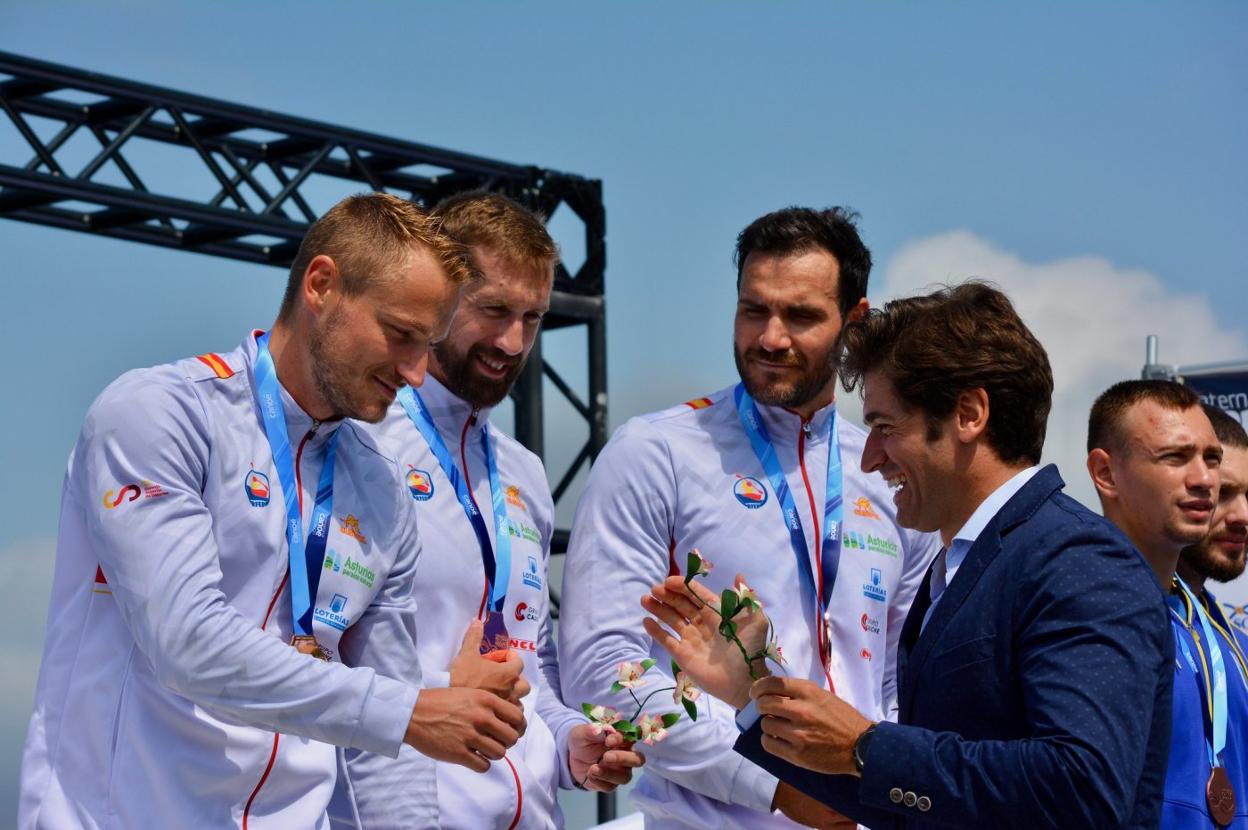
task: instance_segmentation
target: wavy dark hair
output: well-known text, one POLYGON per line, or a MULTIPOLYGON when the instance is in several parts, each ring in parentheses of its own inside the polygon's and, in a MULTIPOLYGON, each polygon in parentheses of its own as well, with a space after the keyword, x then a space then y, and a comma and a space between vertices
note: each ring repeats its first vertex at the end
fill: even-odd
POLYGON ((861 320, 847 325, 844 331, 845 354, 840 369, 841 380, 850 392, 860 386, 866 373, 879 370, 890 379, 904 404, 923 413, 928 423, 928 440, 935 440, 941 422, 954 411, 960 393, 980 387, 986 391, 990 407, 985 441, 1004 463, 1040 463, 1052 398, 1053 378, 1047 353, 1018 315, 1006 294, 984 281, 970 281, 925 295, 891 301, 881 309, 871 309, 861 320))

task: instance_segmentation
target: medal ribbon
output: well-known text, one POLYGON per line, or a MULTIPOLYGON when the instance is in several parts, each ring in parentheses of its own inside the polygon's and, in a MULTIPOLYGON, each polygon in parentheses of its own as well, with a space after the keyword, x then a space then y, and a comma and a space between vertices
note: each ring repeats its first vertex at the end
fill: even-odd
POLYGON ((486 423, 482 429, 482 442, 488 475, 497 541, 497 555, 484 520, 461 473, 418 392, 410 387, 404 387, 398 393, 397 398, 410 419, 427 443, 452 486, 478 540, 485 573, 489 584, 490 610, 501 613, 505 603, 510 570, 510 541, 504 497, 486 423))
POLYGON ((325 457, 319 478, 309 533, 305 539, 291 446, 275 366, 268 347, 269 334, 257 337, 257 354, 254 367, 256 389, 265 430, 282 489, 286 511, 286 531, 290 572, 293 630, 296 635, 312 635, 313 604, 317 593, 332 516, 334 466, 338 433, 336 427, 327 444, 325 457))
POLYGON ((823 592, 819 591, 814 577, 810 553, 790 488, 756 404, 741 383, 733 391, 739 418, 755 454, 773 488, 779 501, 804 590, 814 599, 819 615, 819 625, 824 626, 825 612, 835 581, 839 564, 843 515, 841 450, 835 436, 835 409, 829 418, 828 437, 828 450, 821 565, 823 592))
MULTIPOLYGON (((1201 695, 1205 706, 1206 742, 1212 767, 1220 766, 1219 759, 1226 745, 1228 720, 1227 709, 1227 682, 1225 665, 1221 648, 1207 614, 1183 581, 1177 575, 1174 580, 1183 593, 1179 596, 1171 595, 1169 599, 1172 612, 1191 631, 1190 618, 1194 614, 1200 623, 1204 641, 1203 647, 1200 637, 1193 637, 1200 659, 1201 695)), ((1180 638, 1179 643, 1190 666, 1196 670, 1195 661, 1192 657, 1185 638, 1180 638)))

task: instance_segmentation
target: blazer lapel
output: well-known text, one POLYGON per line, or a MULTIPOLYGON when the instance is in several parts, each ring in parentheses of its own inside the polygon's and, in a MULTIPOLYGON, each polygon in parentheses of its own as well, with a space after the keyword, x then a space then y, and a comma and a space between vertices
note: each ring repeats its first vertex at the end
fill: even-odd
POLYGON ((980 578, 1001 549, 1003 537, 1028 518, 1056 491, 1065 486, 1054 464, 1039 470, 1001 509, 987 524, 968 552, 920 633, 922 617, 929 605, 930 567, 924 586, 916 596, 902 633, 903 645, 899 653, 898 669, 900 680, 899 703, 902 713, 908 713, 906 704, 912 704, 917 687, 918 676, 949 621, 970 596, 980 578), (906 649, 904 645, 908 635, 915 637, 913 648, 906 649), (905 655, 905 675, 901 675, 901 655, 905 655), (916 617, 915 611, 921 604, 922 612, 916 617))

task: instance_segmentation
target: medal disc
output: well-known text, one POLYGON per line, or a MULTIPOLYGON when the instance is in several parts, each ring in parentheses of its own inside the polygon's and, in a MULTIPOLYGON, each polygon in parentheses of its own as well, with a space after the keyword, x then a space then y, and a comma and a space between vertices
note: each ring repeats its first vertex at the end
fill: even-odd
POLYGON ((482 640, 480 647, 480 654, 486 655, 496 651, 505 652, 510 648, 510 637, 502 613, 490 611, 485 622, 482 640))
POLYGON ((1211 816, 1220 827, 1228 827, 1234 818, 1236 803, 1236 797, 1233 787, 1224 767, 1219 766, 1213 769, 1208 781, 1206 789, 1207 800, 1211 816))
POLYGON ((291 644, 298 652, 309 655, 321 660, 328 661, 329 658, 327 654, 312 635, 297 635, 292 637, 291 644))

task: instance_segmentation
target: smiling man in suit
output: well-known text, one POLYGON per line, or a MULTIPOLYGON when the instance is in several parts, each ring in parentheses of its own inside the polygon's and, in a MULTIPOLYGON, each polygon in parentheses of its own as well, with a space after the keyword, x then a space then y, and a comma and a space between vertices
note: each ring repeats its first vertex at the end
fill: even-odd
MULTIPOLYGON (((893 487, 900 525, 939 533, 945 546, 919 590, 904 627, 898 657, 899 723, 873 723, 835 695, 804 680, 766 676, 752 685, 741 661, 719 637, 715 613, 693 605, 680 578, 670 579, 642 602, 668 629, 649 622, 646 628, 707 691, 737 706, 744 734, 735 749, 785 781, 874 829, 927 827, 1156 828, 1169 736, 1171 642, 1163 594, 1146 563, 1117 528, 1065 495, 1055 466, 1039 467, 1052 391, 1048 356, 1000 291, 974 282, 887 304, 847 328, 842 377, 850 390, 862 384, 868 434, 862 468, 880 472, 893 487)), ((767 630, 761 614, 738 627, 757 646, 767 630)))

